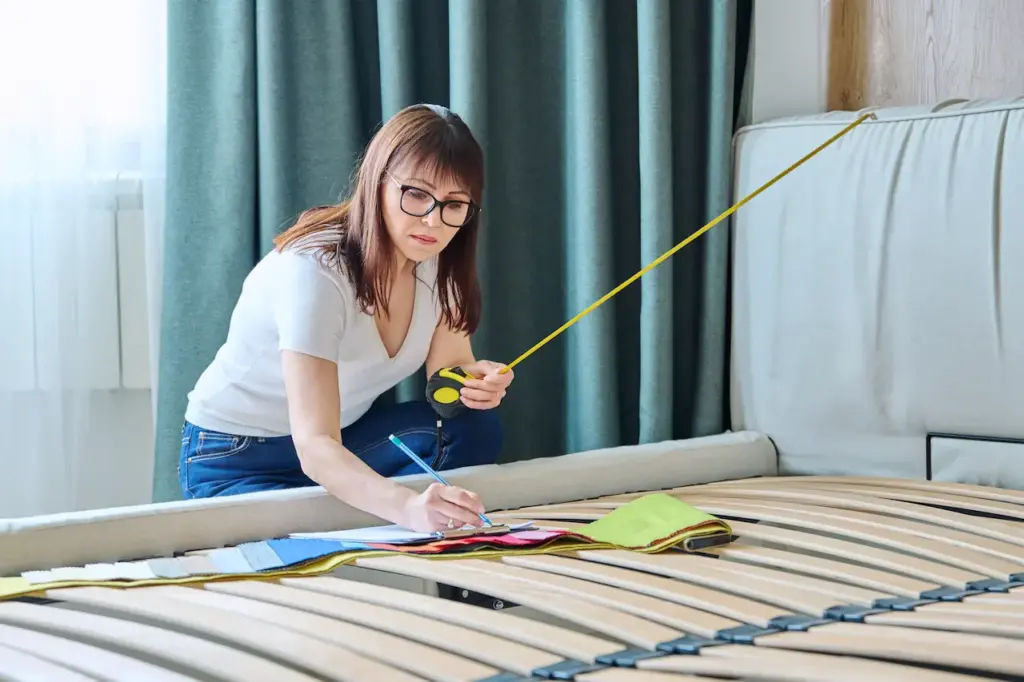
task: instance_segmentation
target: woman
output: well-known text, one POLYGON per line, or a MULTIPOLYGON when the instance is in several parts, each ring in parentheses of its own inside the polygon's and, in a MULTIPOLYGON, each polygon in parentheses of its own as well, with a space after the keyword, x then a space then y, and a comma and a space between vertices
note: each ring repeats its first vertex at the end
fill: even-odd
POLYGON ((498 363, 475 360, 469 339, 479 321, 481 304, 475 257, 484 172, 483 153, 463 120, 443 107, 419 104, 400 111, 377 132, 364 153, 349 201, 305 212, 247 276, 231 319, 226 341, 188 396, 178 476, 186 499, 319 484, 347 504, 413 530, 424 531, 478 523, 483 507, 475 493, 434 483, 420 495, 390 478, 422 471, 387 439, 393 433, 438 470, 493 463, 500 452, 502 433, 494 413, 514 375, 498 363), (434 411, 424 400, 384 407, 372 405, 376 398, 425 364, 428 378, 439 368, 460 366, 472 377, 461 391, 467 410, 445 422, 446 440, 436 453, 434 411))

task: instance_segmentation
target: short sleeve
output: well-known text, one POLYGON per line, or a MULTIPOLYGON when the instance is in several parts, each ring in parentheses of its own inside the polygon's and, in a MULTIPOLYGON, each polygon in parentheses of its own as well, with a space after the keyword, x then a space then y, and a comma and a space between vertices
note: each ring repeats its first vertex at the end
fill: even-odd
POLYGON ((279 255, 272 308, 279 339, 279 349, 295 351, 336 362, 338 361, 340 344, 345 324, 345 298, 335 278, 329 274, 313 255, 285 251, 279 255))

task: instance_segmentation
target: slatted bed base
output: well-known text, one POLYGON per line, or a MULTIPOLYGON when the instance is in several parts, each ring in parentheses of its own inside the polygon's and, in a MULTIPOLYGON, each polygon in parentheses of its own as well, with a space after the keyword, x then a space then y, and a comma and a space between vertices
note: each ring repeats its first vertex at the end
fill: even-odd
MULTIPOLYGON (((19 600, 0 602, 0 680, 154 682, 288 680, 487 682, 557 679, 587 682, 651 682, 694 679, 736 679, 787 682, 870 682, 1024 679, 1024 494, 980 487, 880 479, 811 478, 746 479, 672 488, 669 494, 729 521, 736 539, 730 544, 694 552, 672 550, 656 553, 609 549, 563 551, 557 554, 441 559, 397 554, 356 559, 356 565, 374 575, 418 578, 492 596, 545 615, 545 623, 518 610, 498 611, 344 577, 264 577, 141 587, 68 587, 42 592, 46 602, 19 600)), ((493 512, 495 521, 534 520, 540 525, 571 528, 600 518, 644 492, 493 512)))
POLYGON ((780 634, 775 644, 757 640, 758 647, 724 641, 714 645, 660 624, 659 619, 636 615, 538 586, 551 574, 539 571, 540 583, 532 589, 509 578, 488 573, 494 566, 465 567, 462 562, 434 562, 418 558, 384 559, 382 569, 429 575, 438 570, 447 580, 478 586, 485 581, 513 599, 603 633, 597 637, 526 618, 352 580, 328 577, 210 583, 197 587, 163 586, 125 590, 92 587, 51 590, 47 596, 67 603, 67 608, 19 603, 0 604, 0 620, 21 657, 0 663, 5 679, 88 680, 396 680, 434 680, 452 682, 510 682, 527 679, 561 679, 604 682, 718 678, 786 681, 919 680, 934 682, 979 679, 974 676, 873 660, 815 653, 845 647, 852 656, 884 643, 864 634, 817 638, 807 633, 780 634), (25 660, 49 667, 46 678, 39 678, 25 660), (784 641, 799 635, 805 642, 784 641), (140 655, 156 662, 135 660, 140 655))

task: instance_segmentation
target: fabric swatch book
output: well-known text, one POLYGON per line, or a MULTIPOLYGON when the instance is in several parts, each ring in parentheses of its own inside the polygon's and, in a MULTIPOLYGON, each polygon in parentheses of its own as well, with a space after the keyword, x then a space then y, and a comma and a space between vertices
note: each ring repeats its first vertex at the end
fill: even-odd
POLYGON ((487 558, 524 554, 544 554, 600 549, 630 550, 648 553, 684 549, 693 540, 706 547, 732 542, 732 530, 728 523, 669 495, 655 492, 624 504, 599 519, 571 529, 548 527, 540 520, 480 528, 469 526, 439 533, 417 533, 395 525, 325 532, 294 533, 289 536, 244 542, 237 545, 196 550, 133 560, 113 556, 111 563, 94 563, 23 572, 18 576, 0 576, 0 600, 31 595, 45 596, 46 589, 90 585, 128 587, 197 582, 255 576, 303 576, 323 574, 366 557, 411 554, 428 558, 487 558))

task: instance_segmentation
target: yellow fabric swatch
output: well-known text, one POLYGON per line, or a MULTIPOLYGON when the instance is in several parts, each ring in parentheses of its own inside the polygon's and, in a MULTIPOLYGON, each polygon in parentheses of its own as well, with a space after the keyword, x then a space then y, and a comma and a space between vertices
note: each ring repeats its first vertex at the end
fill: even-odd
MULTIPOLYGON (((99 586, 127 588, 162 585, 174 585, 231 580, 274 579, 284 577, 300 577, 324 574, 362 558, 385 556, 393 556, 395 552, 382 550, 357 551, 341 552, 319 558, 309 562, 257 573, 245 573, 189 576, 181 578, 160 578, 137 580, 64 581, 33 584, 21 577, 0 578, 0 601, 17 597, 32 596, 43 597, 46 590, 71 587, 99 586)), ((483 549, 471 552, 439 554, 414 554, 419 558, 456 560, 463 558, 492 558, 501 556, 546 554, 593 549, 616 549, 616 547, 587 541, 577 541, 529 547, 483 549)))

